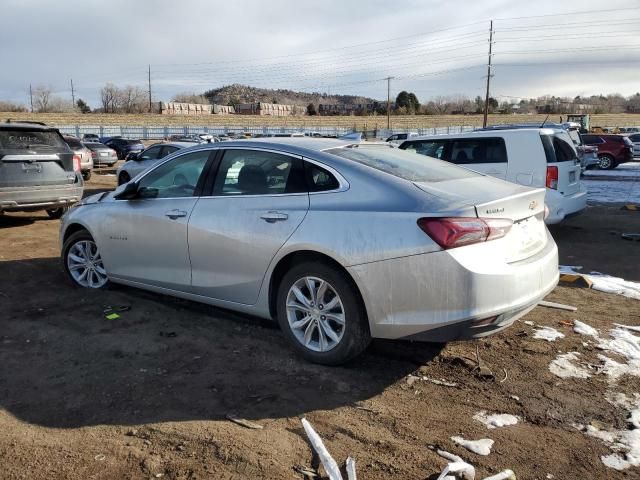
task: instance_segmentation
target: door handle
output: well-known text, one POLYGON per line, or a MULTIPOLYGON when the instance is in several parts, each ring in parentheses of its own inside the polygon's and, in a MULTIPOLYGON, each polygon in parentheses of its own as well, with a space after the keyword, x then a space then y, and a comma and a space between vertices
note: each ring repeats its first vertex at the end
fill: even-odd
POLYGON ((178 218, 185 217, 187 216, 187 212, 182 210, 181 210, 176 209, 165 212, 165 216, 169 217, 170 219, 174 220, 178 218))
POLYGON ((274 223, 280 221, 286 221, 288 218, 288 214, 284 213, 271 211, 264 214, 262 214, 260 218, 264 220, 268 223, 274 223))

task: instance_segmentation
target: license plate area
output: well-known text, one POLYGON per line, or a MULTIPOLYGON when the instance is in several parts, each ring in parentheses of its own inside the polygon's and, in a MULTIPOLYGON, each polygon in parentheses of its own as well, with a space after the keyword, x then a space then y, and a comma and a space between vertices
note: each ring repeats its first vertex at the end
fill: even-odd
POLYGON ((544 222, 535 216, 525 219, 514 223, 511 230, 508 235, 510 239, 510 253, 508 261, 518 261, 534 254, 544 246, 545 234, 544 222))
POLYGON ((21 166, 22 171, 27 174, 34 174, 41 173, 42 171, 42 165, 38 162, 23 162, 21 166))

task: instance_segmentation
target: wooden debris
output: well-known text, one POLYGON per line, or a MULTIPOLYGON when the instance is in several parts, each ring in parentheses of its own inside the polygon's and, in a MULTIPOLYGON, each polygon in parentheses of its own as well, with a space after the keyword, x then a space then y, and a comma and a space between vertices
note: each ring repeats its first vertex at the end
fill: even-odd
POLYGON ((253 429, 261 429, 265 428, 262 425, 249 421, 245 419, 239 418, 231 414, 226 414, 226 418, 231 421, 246 428, 253 429))
POLYGON ((577 311, 577 307, 562 304, 553 302, 545 301, 539 301, 538 305, 550 308, 553 308, 568 311, 573 311, 571 312, 577 311))
POLYGON ((355 465, 355 460, 351 457, 349 456, 346 460, 346 468, 347 476, 348 480, 357 480, 356 470, 355 465))
POLYGON ((315 431, 309 422, 304 417, 301 421, 304 429, 314 450, 316 451, 326 472, 329 477, 329 480, 343 480, 339 467, 324 445, 319 435, 315 431))

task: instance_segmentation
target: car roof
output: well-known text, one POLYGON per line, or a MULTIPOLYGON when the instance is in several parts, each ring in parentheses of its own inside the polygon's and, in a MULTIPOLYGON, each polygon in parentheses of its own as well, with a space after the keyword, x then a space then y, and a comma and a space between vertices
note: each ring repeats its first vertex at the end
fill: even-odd
POLYGON ((149 146, 148 148, 158 145, 170 146, 174 146, 178 148, 187 148, 198 145, 202 145, 200 143, 196 142, 188 142, 177 141, 173 142, 160 142, 149 146))
POLYGON ((58 129, 52 126, 50 126, 37 122, 20 122, 9 121, 0 123, 0 130, 14 130, 18 129, 23 130, 28 130, 35 131, 33 130, 48 131, 58 131, 58 129))
POLYGON ((487 130, 481 129, 471 131, 456 133, 423 135, 413 136, 407 139, 406 142, 410 142, 429 139, 441 139, 464 137, 470 137, 472 138, 480 136, 495 136, 507 132, 521 134, 532 133, 549 135, 567 131, 562 129, 531 127, 526 128, 515 128, 491 129, 487 130))
POLYGON ((258 144, 265 144, 265 146, 282 145, 280 146, 294 147, 316 151, 322 151, 334 148, 341 147, 355 143, 351 140, 344 140, 324 138, 302 137, 262 137, 255 139, 242 139, 225 142, 221 148, 234 145, 245 144, 248 146, 255 146, 258 144))

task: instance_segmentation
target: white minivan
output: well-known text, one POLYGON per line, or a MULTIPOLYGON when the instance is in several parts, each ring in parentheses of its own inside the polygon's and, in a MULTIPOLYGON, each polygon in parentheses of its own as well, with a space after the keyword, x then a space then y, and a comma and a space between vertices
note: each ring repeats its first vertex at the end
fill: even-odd
POLYGON ((565 130, 548 128, 521 128, 508 130, 481 130, 464 133, 413 137, 401 144, 399 148, 451 162, 478 172, 519 184, 534 187, 547 187, 545 200, 549 213, 545 223, 552 224, 558 223, 568 216, 578 213, 586 208, 587 196, 586 189, 580 180, 581 168, 573 142, 565 130))

